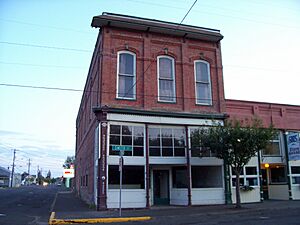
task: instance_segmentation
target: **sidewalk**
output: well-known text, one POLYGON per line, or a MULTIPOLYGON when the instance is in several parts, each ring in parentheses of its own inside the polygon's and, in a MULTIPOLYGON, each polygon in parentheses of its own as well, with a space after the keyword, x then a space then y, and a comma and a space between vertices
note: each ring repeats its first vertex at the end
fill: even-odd
MULTIPOLYGON (((251 212, 263 211, 273 209, 271 210, 290 209, 300 209, 300 201, 291 201, 270 200, 260 203, 253 203, 243 204, 243 209, 235 209, 233 205, 220 205, 198 206, 187 207, 175 206, 155 206, 150 209, 132 209, 128 210, 124 209, 122 211, 122 217, 142 217, 149 216, 153 218, 173 215, 180 216, 190 216, 195 215, 199 216, 230 214, 234 214, 238 213, 243 214, 247 214, 251 212)), ((56 212, 55 213, 55 219, 76 219, 99 218, 119 218, 119 210, 96 211, 95 209, 91 209, 71 192, 59 192, 52 211, 56 212)))

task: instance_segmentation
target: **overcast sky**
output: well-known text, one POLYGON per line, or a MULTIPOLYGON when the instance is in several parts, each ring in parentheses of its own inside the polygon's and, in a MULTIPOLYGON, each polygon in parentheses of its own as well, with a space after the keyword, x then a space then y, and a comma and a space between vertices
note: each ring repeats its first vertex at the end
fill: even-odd
MULTIPOLYGON (((42 168, 44 176, 50 168, 53 176, 61 176, 63 163, 67 156, 75 154, 75 123, 82 92, 15 87, 6 85, 22 85, 65 88, 83 90, 98 31, 90 26, 92 17, 107 12, 118 13, 179 23, 195 0, 162 0, 158 1, 144 0, 113 0, 109 1, 93 0, 86 1, 80 0, 73 1, 55 0, 50 1, 30 0, 0 0, 0 162, 0 166, 7 167, 12 164, 12 149, 17 149, 16 160, 16 172, 27 171, 29 157, 31 161, 31 173, 36 174, 37 167, 42 168)), ((300 105, 300 74, 299 61, 300 43, 300 0, 211 0, 209 1, 198 1, 183 23, 187 24, 217 29, 225 36, 222 42, 222 52, 225 93, 226 98, 300 105)))

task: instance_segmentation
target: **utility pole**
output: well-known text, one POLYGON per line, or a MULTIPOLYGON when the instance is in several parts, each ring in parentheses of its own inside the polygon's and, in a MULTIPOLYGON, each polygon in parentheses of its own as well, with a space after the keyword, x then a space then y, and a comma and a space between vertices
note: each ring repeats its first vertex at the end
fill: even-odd
POLYGON ((30 159, 29 157, 28 168, 28 175, 30 175, 30 170, 31 162, 30 164, 30 159))
POLYGON ((14 186, 13 185, 14 170, 15 164, 15 159, 16 149, 14 149, 13 158, 12 170, 11 177, 11 182, 10 187, 14 186))

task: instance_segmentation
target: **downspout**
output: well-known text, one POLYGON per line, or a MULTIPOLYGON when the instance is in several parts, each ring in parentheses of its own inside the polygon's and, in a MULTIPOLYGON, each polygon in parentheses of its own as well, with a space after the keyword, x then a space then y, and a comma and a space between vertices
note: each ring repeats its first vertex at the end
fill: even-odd
POLYGON ((146 157, 146 208, 150 209, 150 195, 149 191, 150 185, 150 178, 149 161, 149 153, 148 130, 148 124, 145 125, 146 132, 145 130, 146 142, 145 148, 146 146, 146 153, 145 151, 146 157))
POLYGON ((191 181, 192 183, 191 178, 191 172, 190 155, 190 151, 188 135, 188 128, 189 127, 185 126, 186 138, 186 147, 187 145, 186 149, 187 165, 187 169, 188 185, 188 206, 191 206, 192 204, 191 198, 192 196, 191 187, 192 189, 191 181))
POLYGON ((264 201, 263 192, 262 177, 261 162, 262 164, 261 160, 261 156, 260 152, 261 154, 260 150, 257 154, 258 154, 258 167, 259 177, 260 193, 260 201, 262 202, 264 201))
POLYGON ((289 196, 289 200, 293 200, 291 186, 291 176, 290 176, 291 174, 289 162, 288 150, 287 135, 288 131, 284 130, 283 129, 284 144, 286 159, 286 164, 287 168, 286 171, 286 175, 288 179, 288 188, 289 196))

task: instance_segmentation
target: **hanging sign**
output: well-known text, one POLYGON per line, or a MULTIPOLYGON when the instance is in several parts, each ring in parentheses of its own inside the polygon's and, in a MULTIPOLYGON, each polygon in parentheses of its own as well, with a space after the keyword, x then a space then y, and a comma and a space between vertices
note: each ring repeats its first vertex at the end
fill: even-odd
POLYGON ((289 160, 300 160, 300 145, 299 134, 297 133, 290 133, 287 135, 288 147, 288 152, 289 160))

